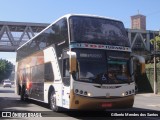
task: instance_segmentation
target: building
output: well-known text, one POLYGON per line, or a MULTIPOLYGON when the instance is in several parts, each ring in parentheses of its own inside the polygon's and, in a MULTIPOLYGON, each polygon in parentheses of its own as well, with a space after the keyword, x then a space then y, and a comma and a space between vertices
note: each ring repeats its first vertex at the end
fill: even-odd
POLYGON ((131 16, 131 29, 129 29, 127 30, 129 39, 131 44, 131 46, 133 53, 140 55, 145 55, 145 56, 150 53, 151 49, 152 49, 151 47, 152 45, 150 43, 150 39, 152 39, 154 35, 155 31, 147 30, 146 29, 146 16, 143 15, 138 13, 139 14, 131 16))
POLYGON ((136 14, 138 15, 131 16, 131 29, 137 29, 142 30, 146 30, 146 16, 140 14, 136 14))

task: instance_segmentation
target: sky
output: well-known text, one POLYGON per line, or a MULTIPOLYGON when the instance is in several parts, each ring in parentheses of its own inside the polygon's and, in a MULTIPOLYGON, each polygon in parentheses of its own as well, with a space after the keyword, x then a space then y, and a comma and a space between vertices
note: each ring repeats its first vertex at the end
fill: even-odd
MULTIPOLYGON (((46 23, 51 23, 57 19, 58 18, 64 15, 69 13, 88 14, 100 15, 101 16, 109 17, 121 20, 124 24, 126 28, 130 28, 131 26, 131 21, 130 16, 138 14, 138 12, 146 16, 146 21, 147 27, 146 25, 147 30, 160 30, 160 0, 1 0, 0 3, 0 21, 22 22, 46 23)), ((0 52, 0 59, 6 59, 10 61, 15 64, 16 53, 6 53, 0 52)))

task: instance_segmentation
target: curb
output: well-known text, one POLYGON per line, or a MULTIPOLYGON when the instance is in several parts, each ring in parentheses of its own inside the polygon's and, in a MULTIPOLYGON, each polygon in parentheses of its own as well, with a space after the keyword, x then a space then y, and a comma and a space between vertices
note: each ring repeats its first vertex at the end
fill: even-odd
POLYGON ((139 96, 144 96, 148 97, 153 96, 160 97, 160 94, 148 93, 137 93, 139 94, 135 94, 139 96))

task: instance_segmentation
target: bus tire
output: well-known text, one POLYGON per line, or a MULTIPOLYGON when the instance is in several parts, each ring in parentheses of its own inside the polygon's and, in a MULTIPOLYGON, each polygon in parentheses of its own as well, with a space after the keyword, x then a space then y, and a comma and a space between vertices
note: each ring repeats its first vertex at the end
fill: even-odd
POLYGON ((49 105, 51 110, 55 112, 58 112, 59 110, 59 108, 56 104, 56 96, 54 91, 51 91, 49 95, 49 105))
POLYGON ((21 89, 20 97, 21 101, 27 101, 29 99, 25 96, 27 96, 25 91, 25 87, 23 86, 21 89))

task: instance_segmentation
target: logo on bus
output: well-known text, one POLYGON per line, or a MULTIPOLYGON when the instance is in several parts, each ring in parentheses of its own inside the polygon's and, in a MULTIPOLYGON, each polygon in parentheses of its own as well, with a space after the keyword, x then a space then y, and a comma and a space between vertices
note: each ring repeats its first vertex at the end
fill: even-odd
POLYGON ((95 44, 81 43, 74 43, 69 46, 72 48, 86 48, 99 49, 113 50, 126 51, 132 52, 131 51, 131 49, 129 47, 119 46, 107 45, 95 44))
POLYGON ((106 81, 107 79, 103 73, 102 80, 102 81, 106 81))

